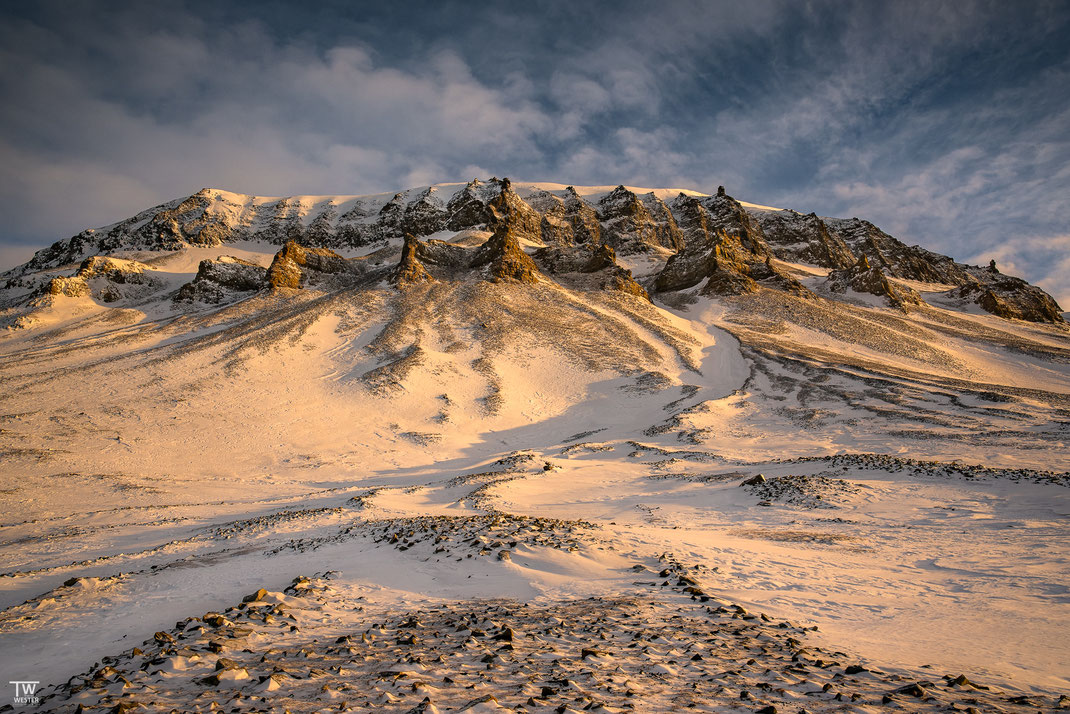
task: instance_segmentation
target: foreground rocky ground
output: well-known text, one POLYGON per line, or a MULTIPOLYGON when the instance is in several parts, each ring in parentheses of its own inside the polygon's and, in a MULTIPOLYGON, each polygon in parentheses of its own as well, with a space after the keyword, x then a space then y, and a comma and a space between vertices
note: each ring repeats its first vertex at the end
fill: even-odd
POLYGON ((349 711, 419 712, 584 711, 833 712, 923 711, 1026 712, 1070 709, 1070 697, 1027 695, 987 685, 961 672, 887 670, 807 643, 808 628, 753 612, 710 595, 702 586, 703 568, 684 566, 664 556, 660 572, 635 565, 636 593, 629 597, 598 597, 545 604, 528 604, 510 600, 473 600, 405 610, 374 608, 333 588, 330 573, 297 578, 285 592, 256 591, 234 607, 182 620, 139 646, 104 659, 41 702, 50 711, 304 712, 349 711))

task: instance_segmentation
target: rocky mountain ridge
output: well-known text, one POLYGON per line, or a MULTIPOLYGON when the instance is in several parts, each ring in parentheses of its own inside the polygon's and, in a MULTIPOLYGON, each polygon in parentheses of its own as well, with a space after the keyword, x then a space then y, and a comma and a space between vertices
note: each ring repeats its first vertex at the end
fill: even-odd
POLYGON ((29 262, 0 276, 4 307, 55 296, 87 296, 113 303, 132 293, 126 285, 144 285, 143 268, 121 256, 254 241, 282 245, 269 270, 226 257, 203 262, 194 280, 181 287, 173 297, 178 303, 217 303, 259 289, 336 288, 384 279, 399 285, 472 276, 487 280, 556 281, 574 289, 616 290, 645 298, 687 299, 693 291, 708 296, 732 296, 777 289, 805 299, 851 299, 852 294, 874 294, 901 311, 924 307, 924 300, 908 283, 940 285, 944 307, 973 305, 1002 318, 1062 324, 1061 308, 1047 293, 1023 280, 1001 274, 995 266, 969 266, 917 246, 908 246, 861 218, 833 219, 740 203, 721 188, 713 196, 690 191, 521 184, 494 178, 373 196, 258 198, 209 189, 147 210, 109 227, 87 230, 38 252, 29 262), (824 282, 814 280, 806 266, 825 272, 824 282), (103 270, 92 266, 123 261, 103 270))

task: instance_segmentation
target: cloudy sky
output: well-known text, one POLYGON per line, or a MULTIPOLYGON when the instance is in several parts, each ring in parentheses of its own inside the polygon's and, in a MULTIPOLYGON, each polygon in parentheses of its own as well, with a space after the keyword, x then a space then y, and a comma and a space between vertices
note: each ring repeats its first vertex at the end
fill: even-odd
POLYGON ((318 2, 313 9, 287 2, 45 2, 0 5, 0 269, 22 261, 37 247, 207 186, 263 195, 376 192, 493 175, 568 183, 690 187, 710 191, 722 184, 737 198, 827 215, 866 217, 898 237, 975 263, 995 257, 1003 269, 1037 282, 1070 308, 1070 2, 801 2, 458 2, 404 3, 318 2))

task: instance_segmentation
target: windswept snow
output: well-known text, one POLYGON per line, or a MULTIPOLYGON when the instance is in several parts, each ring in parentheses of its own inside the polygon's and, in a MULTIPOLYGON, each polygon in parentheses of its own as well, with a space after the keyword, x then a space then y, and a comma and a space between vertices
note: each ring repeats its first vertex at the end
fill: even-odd
MULTIPOLYGON (((496 711, 545 706, 561 711, 856 711, 966 709, 1020 712, 1066 708, 1070 679, 1070 345, 1066 329, 944 309, 937 286, 913 285, 929 302, 907 314, 876 304, 806 300, 774 291, 716 299, 685 291, 652 303, 629 293, 575 291, 553 282, 439 281, 398 289, 384 281, 353 289, 254 292, 228 303, 179 309, 168 297, 206 261, 228 255, 266 268, 276 247, 243 242, 124 257, 139 262, 157 287, 118 306, 64 294, 31 315, 37 321, 0 335, 0 669, 11 680, 41 680, 45 709, 113 708, 125 699, 162 711, 319 711, 346 705, 357 711, 496 711)), ((299 198, 292 206, 378 209, 394 195, 299 198)), ((246 221, 246 198, 213 189, 213 208, 246 221)), ((480 244, 487 234, 442 231, 435 239, 480 244)), ((563 184, 517 184, 516 191, 565 192, 563 184)), ((821 268, 788 266, 805 280, 823 280, 821 268)), ((445 201, 465 184, 440 184, 436 194, 445 201)), ((589 201, 614 187, 576 188, 589 201)), ((399 246, 389 245, 378 260, 396 262, 399 246)))

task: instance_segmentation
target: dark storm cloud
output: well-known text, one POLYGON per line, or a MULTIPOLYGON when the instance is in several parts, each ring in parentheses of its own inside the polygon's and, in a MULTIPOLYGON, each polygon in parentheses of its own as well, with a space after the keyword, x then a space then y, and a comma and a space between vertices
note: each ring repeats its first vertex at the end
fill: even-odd
POLYGON ((19 245, 39 245, 208 185, 259 194, 354 193, 495 174, 532 180, 689 186, 709 190, 722 183, 738 198, 832 215, 863 215, 903 238, 968 259, 996 258, 1070 302, 1067 256, 1070 173, 1070 7, 1063 3, 746 3, 588 3, 462 4, 319 3, 313 9, 290 3, 47 3, 5 7, 0 30, 0 210, 5 218, 0 262, 11 264, 19 245))

